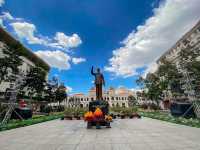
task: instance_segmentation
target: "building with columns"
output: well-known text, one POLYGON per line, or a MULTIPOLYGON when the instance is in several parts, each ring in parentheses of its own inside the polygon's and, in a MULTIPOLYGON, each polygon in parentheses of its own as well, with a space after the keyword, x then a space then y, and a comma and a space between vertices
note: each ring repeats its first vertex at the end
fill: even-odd
MULTIPOLYGON (((107 101, 108 102, 110 107, 117 107, 115 106, 124 107, 129 107, 129 102, 128 97, 130 96, 134 96, 135 98, 134 92, 130 91, 132 90, 127 89, 124 87, 120 87, 116 89, 112 87, 108 88, 110 89, 104 91, 103 94, 103 100, 107 101)), ((92 87, 88 92, 88 94, 79 93, 68 96, 68 98, 66 104, 67 107, 87 107, 89 106, 89 102, 96 100, 96 92, 95 87, 92 87)))

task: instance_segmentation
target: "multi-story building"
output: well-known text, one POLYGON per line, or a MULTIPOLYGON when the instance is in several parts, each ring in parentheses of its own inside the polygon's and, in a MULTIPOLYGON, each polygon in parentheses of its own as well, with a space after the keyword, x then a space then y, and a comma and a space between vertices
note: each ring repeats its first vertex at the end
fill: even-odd
MULTIPOLYGON (((175 45, 163 54, 157 61, 158 64, 162 64, 162 60, 166 60, 175 64, 179 72, 183 74, 182 85, 182 89, 183 89, 185 94, 188 95, 194 95, 194 91, 191 86, 190 81, 191 83, 193 79, 189 72, 188 72, 182 67, 182 63, 183 63, 180 58, 180 52, 185 49, 187 49, 187 48, 191 50, 199 53, 200 49, 200 20, 196 25, 179 40, 175 43, 175 45)), ((199 57, 195 59, 198 59, 200 56, 197 56, 199 57)))
MULTIPOLYGON (((122 107, 129 107, 129 102, 128 97, 132 95, 133 96, 135 97, 134 93, 130 90, 126 89, 127 88, 121 87, 116 89, 112 87, 108 88, 110 89, 104 91, 103 94, 103 100, 107 101, 109 104, 109 106, 113 107, 117 106, 122 107)), ((92 87, 88 92, 88 94, 87 95, 80 93, 74 94, 70 96, 68 96, 67 103, 66 102, 67 107, 87 107, 89 106, 89 102, 96 100, 96 91, 94 87, 92 87)))
MULTIPOLYGON (((19 53, 19 57, 21 60, 22 61, 20 66, 18 66, 20 74, 23 75, 27 75, 27 74, 33 66, 34 67, 39 67, 46 71, 48 74, 49 69, 50 69, 49 65, 40 58, 37 56, 35 54, 25 47, 18 41, 14 38, 2 28, 0 26, 0 58, 3 58, 7 55, 3 53, 5 52, 3 51, 15 51, 18 55, 19 53), (24 50, 23 51, 23 54, 22 52, 18 52, 19 50, 19 48, 14 49, 16 48, 13 47, 20 47, 20 51, 24 50)), ((8 81, 4 81, 0 83, 0 92, 2 96, 8 87, 9 88, 12 83, 8 81)), ((11 69, 8 73, 9 73, 13 74, 12 73, 11 69)), ((47 80, 47 75, 46 78, 47 80)))

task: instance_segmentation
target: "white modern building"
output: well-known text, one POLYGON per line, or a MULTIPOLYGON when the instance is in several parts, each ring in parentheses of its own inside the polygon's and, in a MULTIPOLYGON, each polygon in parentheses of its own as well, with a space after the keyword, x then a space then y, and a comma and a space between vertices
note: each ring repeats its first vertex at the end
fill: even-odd
MULTIPOLYGON (((176 42, 174 46, 165 52, 157 61, 158 64, 162 64, 162 60, 166 60, 175 64, 179 72, 183 74, 184 77, 182 83, 183 81, 183 85, 182 88, 184 89, 184 93, 188 94, 186 95, 190 95, 194 94, 194 92, 190 86, 190 83, 192 79, 192 75, 191 77, 187 71, 182 68, 180 64, 182 63, 180 59, 180 53, 182 50, 187 48, 198 53, 200 53, 200 20, 193 28, 184 35, 181 39, 176 42)), ((199 59, 200 57, 199 55, 196 59, 199 59)))
MULTIPOLYGON (((114 106, 125 107, 129 107, 129 103, 128 98, 130 96, 134 96, 135 98, 134 92, 123 87, 118 88, 116 89, 112 87, 108 88, 110 89, 104 91, 103 94, 103 100, 107 101, 108 102, 110 107, 116 107, 114 106)), ((92 87, 88 92, 88 94, 86 95, 82 93, 79 93, 68 96, 68 98, 66 104, 67 107, 87 107, 89 106, 89 102, 96 100, 96 91, 94 87, 92 87)))
MULTIPOLYGON (((47 72, 47 74, 46 78, 47 78, 49 69, 50 69, 49 65, 40 58, 37 56, 32 52, 28 49, 24 47, 21 43, 14 38, 2 28, 0 26, 0 58, 3 58, 7 55, 3 53, 5 52, 3 51, 20 51, 17 49, 13 49, 13 45, 21 47, 24 51, 24 55, 19 53, 19 57, 22 61, 22 64, 19 66, 18 66, 20 74, 25 75, 29 72, 31 68, 37 66, 41 68, 47 72)), ((5 92, 7 88, 10 88, 10 85, 13 83, 6 81, 4 81, 0 83, 0 90, 1 96, 5 92)), ((12 70, 9 70, 9 73, 12 74, 12 70)))

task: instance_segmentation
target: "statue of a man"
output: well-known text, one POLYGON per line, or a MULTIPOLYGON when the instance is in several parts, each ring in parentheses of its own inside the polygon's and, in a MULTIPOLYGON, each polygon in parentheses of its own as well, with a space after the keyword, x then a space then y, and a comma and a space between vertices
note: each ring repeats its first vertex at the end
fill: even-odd
POLYGON ((105 85, 105 83, 103 74, 101 73, 99 68, 98 67, 96 72, 95 73, 93 67, 92 65, 91 74, 95 76, 95 80, 96 92, 96 96, 97 100, 102 100, 102 85, 106 86, 105 85))

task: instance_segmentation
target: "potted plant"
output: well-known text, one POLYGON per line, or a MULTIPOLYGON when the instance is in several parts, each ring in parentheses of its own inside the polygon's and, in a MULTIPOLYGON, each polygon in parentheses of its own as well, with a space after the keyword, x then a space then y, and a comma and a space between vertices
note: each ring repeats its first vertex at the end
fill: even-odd
POLYGON ((66 110, 65 108, 64 114, 64 118, 67 120, 72 120, 73 116, 72 118, 72 109, 68 108, 66 110))

